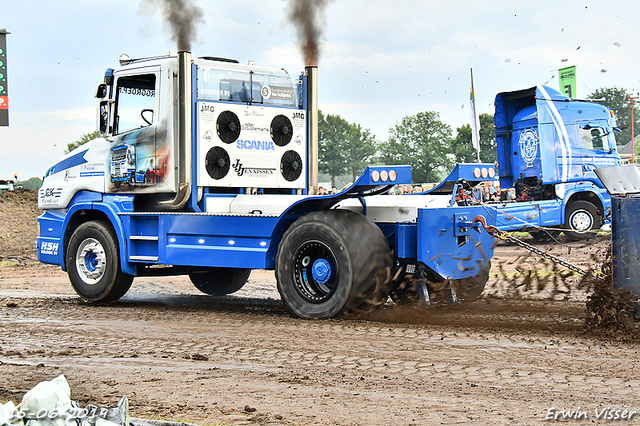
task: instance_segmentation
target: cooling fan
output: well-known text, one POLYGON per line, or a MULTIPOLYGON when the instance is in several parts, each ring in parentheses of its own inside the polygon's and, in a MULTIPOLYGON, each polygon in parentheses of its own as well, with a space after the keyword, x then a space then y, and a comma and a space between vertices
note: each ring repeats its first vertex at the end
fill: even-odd
POLYGON ((205 164, 206 169, 211 178, 218 180, 224 178, 227 174, 230 168, 230 163, 231 165, 229 154, 221 147, 215 146, 209 150, 206 155, 205 164))
POLYGON ((271 136, 275 144, 281 147, 285 146, 291 141, 293 133, 293 129, 292 124, 289 118, 283 115, 276 115, 273 119, 271 123, 270 130, 271 136))
POLYGON ((282 156, 281 161, 280 168, 282 175, 286 180, 290 182, 294 181, 300 177, 302 170, 302 160, 299 154, 293 150, 289 150, 282 156))
POLYGON ((219 138, 224 142, 228 144, 235 142, 238 138, 240 134, 241 130, 241 126, 240 121, 237 115, 233 112, 228 110, 221 113, 218 118, 216 123, 217 131, 219 138))

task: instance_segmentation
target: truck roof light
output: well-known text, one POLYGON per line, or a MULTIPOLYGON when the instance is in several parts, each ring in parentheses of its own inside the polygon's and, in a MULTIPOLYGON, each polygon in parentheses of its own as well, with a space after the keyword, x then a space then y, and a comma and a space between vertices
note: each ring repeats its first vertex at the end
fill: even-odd
POLYGON ((393 182, 397 179, 397 172, 394 170, 390 170, 389 173, 389 179, 392 183, 393 182))
POLYGON ((380 174, 377 170, 373 170, 371 173, 371 180, 374 182, 378 182, 380 178, 380 174))
POLYGON ((481 170, 481 174, 483 178, 486 178, 488 176, 488 172, 486 167, 485 169, 484 166, 481 170))
POLYGON ((490 178, 494 178, 495 176, 495 170, 494 168, 490 168, 488 171, 488 174, 490 178))
POLYGON ((124 53, 120 55, 119 60, 120 65, 123 66, 129 64, 133 61, 131 57, 128 54, 124 53))
POLYGON ((388 179, 388 172, 386 170, 382 170, 380 173, 380 177, 381 181, 386 182, 388 179))
POLYGON ((474 167, 473 174, 475 178, 480 178, 481 173, 480 168, 476 167, 475 169, 474 167))

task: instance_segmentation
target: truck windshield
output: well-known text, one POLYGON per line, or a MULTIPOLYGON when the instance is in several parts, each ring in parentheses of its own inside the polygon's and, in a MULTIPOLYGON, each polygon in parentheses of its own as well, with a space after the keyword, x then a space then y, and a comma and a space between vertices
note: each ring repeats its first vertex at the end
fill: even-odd
POLYGON ((114 149, 113 153, 112 154, 112 160, 115 161, 119 161, 125 159, 127 151, 127 149, 125 148, 121 148, 119 149, 114 149))
POLYGON ((602 127, 592 127, 588 125, 580 128, 580 135, 582 143, 582 147, 585 149, 597 150, 602 151, 610 151, 609 136, 612 134, 602 127))
POLYGON ((233 70, 211 67, 198 67, 197 78, 197 95, 199 99, 206 100, 255 103, 270 105, 301 107, 301 98, 300 94, 302 83, 299 79, 290 77, 287 73, 273 73, 243 70, 233 70))
POLYGON ((122 133, 149 125, 143 118, 142 114, 144 110, 149 110, 153 111, 155 104, 155 75, 151 74, 147 75, 142 75, 119 77, 117 85, 116 114, 116 129, 115 134, 122 133))

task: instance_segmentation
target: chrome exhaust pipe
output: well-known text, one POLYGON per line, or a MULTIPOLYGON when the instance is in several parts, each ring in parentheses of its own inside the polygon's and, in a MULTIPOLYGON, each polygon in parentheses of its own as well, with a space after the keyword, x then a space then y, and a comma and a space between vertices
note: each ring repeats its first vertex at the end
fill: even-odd
POLYGON ((174 199, 160 202, 161 206, 168 209, 180 209, 185 206, 191 194, 192 178, 192 143, 191 139, 192 129, 191 117, 192 111, 192 98, 191 53, 188 51, 179 51, 177 55, 178 57, 178 86, 177 137, 177 150, 175 154, 174 164, 177 169, 177 182, 176 186, 177 190, 174 199))
POLYGON ((309 65, 305 67, 305 73, 307 77, 307 106, 308 128, 308 184, 307 193, 310 195, 317 195, 318 191, 318 147, 319 141, 318 118, 318 70, 317 65, 309 65))

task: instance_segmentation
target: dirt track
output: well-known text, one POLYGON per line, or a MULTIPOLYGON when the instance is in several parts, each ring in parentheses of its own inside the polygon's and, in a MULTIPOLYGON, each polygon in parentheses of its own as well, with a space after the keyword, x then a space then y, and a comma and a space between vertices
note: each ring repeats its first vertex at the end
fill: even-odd
POLYGON ((584 302, 570 301, 485 299, 470 305, 438 309, 398 309, 391 305, 367 316, 328 321, 304 321, 291 318, 282 307, 273 288, 273 274, 255 270, 248 285, 237 296, 215 299, 200 294, 184 277, 135 279, 131 292, 116 304, 92 307, 75 297, 64 273, 53 267, 25 268, 7 267, 0 269, 0 316, 3 320, 0 347, 0 399, 19 401, 23 393, 39 382, 63 373, 70 382, 73 400, 113 407, 122 395, 129 396, 132 416, 212 424, 406 424, 540 424, 550 408, 587 411, 589 422, 596 419, 594 410, 609 407, 640 411, 637 344, 602 341, 582 334, 584 302))
MULTIPOLYGON (((111 407, 127 394, 132 416, 190 421, 204 425, 281 424, 394 425, 425 424, 542 424, 550 409, 584 411, 588 419, 571 423, 600 423, 595 414, 608 407, 640 411, 639 345, 595 338, 583 333, 585 289, 580 289, 576 278, 557 284, 517 277, 516 270, 551 270, 550 266, 512 246, 498 245, 486 297, 474 303, 439 309, 400 309, 390 304, 375 313, 329 321, 303 321, 289 317, 279 301, 272 272, 254 271, 247 286, 232 297, 214 298, 200 294, 184 277, 136 279, 130 292, 119 302, 99 307, 83 303, 75 296, 64 273, 54 266, 0 266, 0 401, 19 401, 23 394, 38 383, 64 373, 71 385, 72 399, 82 403, 111 407)), ((592 256, 606 245, 606 240, 593 243, 543 246, 548 250, 587 269, 593 263, 592 256)), ((15 258, 30 260, 18 249, 18 255, 0 254, 0 259, 15 258)), ((630 423, 640 423, 637 413, 630 423)))

